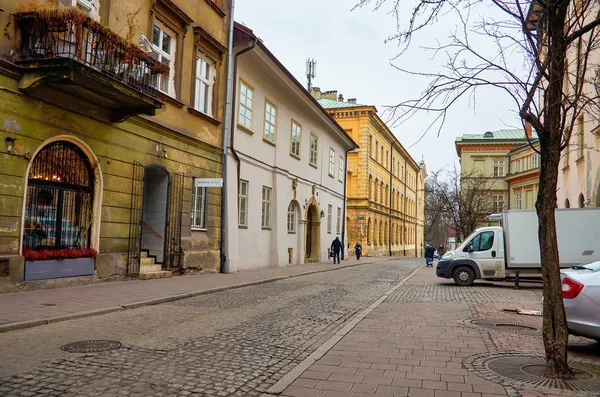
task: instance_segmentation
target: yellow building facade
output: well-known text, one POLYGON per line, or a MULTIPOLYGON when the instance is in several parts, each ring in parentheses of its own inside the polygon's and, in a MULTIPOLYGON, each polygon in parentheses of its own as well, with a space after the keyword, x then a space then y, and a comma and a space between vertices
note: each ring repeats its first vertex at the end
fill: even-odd
POLYGON ((418 163, 411 157, 402 145, 377 114, 377 110, 374 106, 360 105, 353 99, 346 101, 335 91, 322 92, 315 86, 310 92, 317 100, 334 118, 359 145, 359 149, 348 153, 347 182, 346 188, 347 202, 347 216, 346 220, 348 235, 344 242, 352 249, 357 241, 363 246, 363 255, 370 256, 401 255, 406 256, 423 256, 424 182, 426 171, 424 162, 418 163))
POLYGON ((513 210, 534 210, 537 197, 539 181, 540 158, 539 151, 539 141, 536 139, 532 139, 531 144, 525 144, 517 148, 510 151, 508 155, 508 162, 510 165, 509 173, 505 179, 507 183, 509 192, 507 208, 513 210))

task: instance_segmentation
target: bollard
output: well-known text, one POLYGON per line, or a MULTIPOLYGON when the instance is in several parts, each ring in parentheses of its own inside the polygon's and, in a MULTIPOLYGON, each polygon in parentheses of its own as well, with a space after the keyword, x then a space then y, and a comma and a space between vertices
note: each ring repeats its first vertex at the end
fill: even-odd
POLYGON ((514 289, 519 289, 519 270, 517 270, 516 273, 514 289))

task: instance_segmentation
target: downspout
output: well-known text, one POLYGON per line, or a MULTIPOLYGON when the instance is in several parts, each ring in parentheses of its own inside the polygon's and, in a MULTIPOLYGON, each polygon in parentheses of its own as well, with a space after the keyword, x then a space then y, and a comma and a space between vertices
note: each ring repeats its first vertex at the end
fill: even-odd
POLYGON ((227 186, 225 182, 227 179, 227 151, 230 129, 230 119, 232 119, 232 80, 231 76, 233 67, 232 63, 233 59, 233 42, 234 20, 235 0, 231 0, 230 18, 228 44, 227 78, 226 89, 225 121, 223 127, 222 177, 224 182, 222 185, 221 196, 221 209, 220 213, 221 219, 220 248, 220 272, 224 273, 226 269, 225 241, 226 223, 226 204, 227 186))
POLYGON ((392 160, 393 156, 394 144, 393 141, 391 145, 391 150, 389 158, 389 172, 390 176, 389 181, 389 223, 388 244, 389 256, 392 257, 392 219, 393 189, 393 164, 392 160))
MULTIPOLYGON (((507 180, 508 192, 508 198, 507 203, 508 201, 508 208, 506 209, 510 210, 511 196, 510 180, 507 180)), ((508 174, 510 177, 511 163, 511 156, 509 151, 508 156, 508 174)))
MULTIPOLYGON (((236 97, 237 85, 235 83, 237 80, 237 65, 239 56, 253 49, 256 44, 256 38, 252 38, 252 45, 233 55, 233 44, 231 46, 229 54, 230 54, 230 63, 233 56, 233 70, 229 72, 233 75, 230 81, 228 78, 229 91, 231 94, 227 99, 227 115, 224 129, 227 129, 228 125, 231 133, 231 143, 230 145, 224 140, 224 164, 226 163, 227 150, 230 148, 236 161, 237 177, 237 187, 239 190, 239 184, 241 163, 238 155, 234 147, 235 133, 235 119, 233 116, 234 107, 232 99, 236 97)), ((221 251, 221 265, 220 272, 225 274, 226 268, 226 257, 224 251, 224 241, 222 238, 221 251)), ((222 196, 222 206, 221 210, 222 228, 222 233, 224 233, 223 225, 225 224, 223 215, 226 210, 223 201, 224 194, 222 196)), ((232 21, 231 32, 231 43, 233 43, 233 22, 232 21)))
POLYGON ((406 217, 407 189, 407 167, 408 163, 406 162, 406 158, 403 157, 405 162, 404 185, 404 193, 403 214, 403 223, 404 227, 403 234, 404 238, 403 239, 403 255, 406 256, 406 236, 407 238, 406 231, 406 217))
POLYGON ((341 239, 342 247, 341 258, 343 261, 344 257, 345 236, 346 224, 346 216, 347 194, 347 190, 346 192, 347 187, 348 153, 351 151, 356 149, 356 144, 354 143, 352 148, 345 150, 345 167, 343 187, 343 205, 342 226, 341 239))
POLYGON ((418 192, 419 190, 418 179, 419 181, 418 174, 421 171, 417 171, 417 176, 415 180, 415 191, 416 195, 415 200, 415 239, 414 237, 415 245, 415 257, 418 257, 417 248, 418 238, 417 240, 418 232, 418 221, 419 223, 418 216, 418 197, 419 193, 418 192))

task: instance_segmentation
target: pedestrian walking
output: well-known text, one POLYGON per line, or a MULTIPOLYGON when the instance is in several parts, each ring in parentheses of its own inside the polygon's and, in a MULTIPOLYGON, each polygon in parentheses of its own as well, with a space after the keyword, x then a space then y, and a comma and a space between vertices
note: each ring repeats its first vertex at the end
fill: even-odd
POLYGON ((338 237, 336 236, 331 245, 331 250, 334 264, 336 264, 336 258, 338 265, 340 262, 340 252, 342 248, 342 244, 338 237))
POLYGON ((359 260, 362 254, 362 245, 358 242, 356 242, 356 244, 354 248, 356 256, 356 259, 359 260))
POLYGON ((429 267, 429 266, 433 267, 433 262, 434 254, 435 250, 431 244, 427 244, 426 249, 425 247, 425 252, 426 266, 429 267))
POLYGON ((440 244, 440 245, 437 251, 438 251, 439 257, 439 259, 440 261, 445 253, 445 250, 443 244, 440 244))

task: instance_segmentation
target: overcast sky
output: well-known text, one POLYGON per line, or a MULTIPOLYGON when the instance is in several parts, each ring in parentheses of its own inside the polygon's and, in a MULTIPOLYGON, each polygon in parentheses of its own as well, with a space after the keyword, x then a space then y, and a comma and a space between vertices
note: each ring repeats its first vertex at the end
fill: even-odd
MULTIPOLYGON (((323 90, 337 90, 346 98, 357 98, 357 103, 376 106, 381 116, 386 107, 418 96, 427 87, 427 80, 421 80, 398 71, 390 64, 398 52, 397 43, 384 41, 396 31, 395 20, 384 11, 373 12, 372 6, 351 11, 356 0, 236 0, 235 20, 249 27, 300 82, 306 84, 305 63, 308 57, 317 59, 317 76, 313 84, 323 90)), ((475 107, 466 100, 458 104, 449 116, 438 138, 437 131, 430 131, 418 144, 433 115, 420 112, 407 122, 391 128, 395 135, 417 162, 424 156, 429 172, 452 164, 457 158, 454 142, 457 136, 469 133, 480 133, 507 128, 521 128, 514 103, 500 92, 489 89, 478 92, 475 107)), ((431 38, 445 39, 454 25, 453 20, 448 20, 421 36, 417 37, 410 50, 394 62, 402 66, 434 71, 439 68, 431 53, 422 50, 420 46, 432 45, 431 38)))

